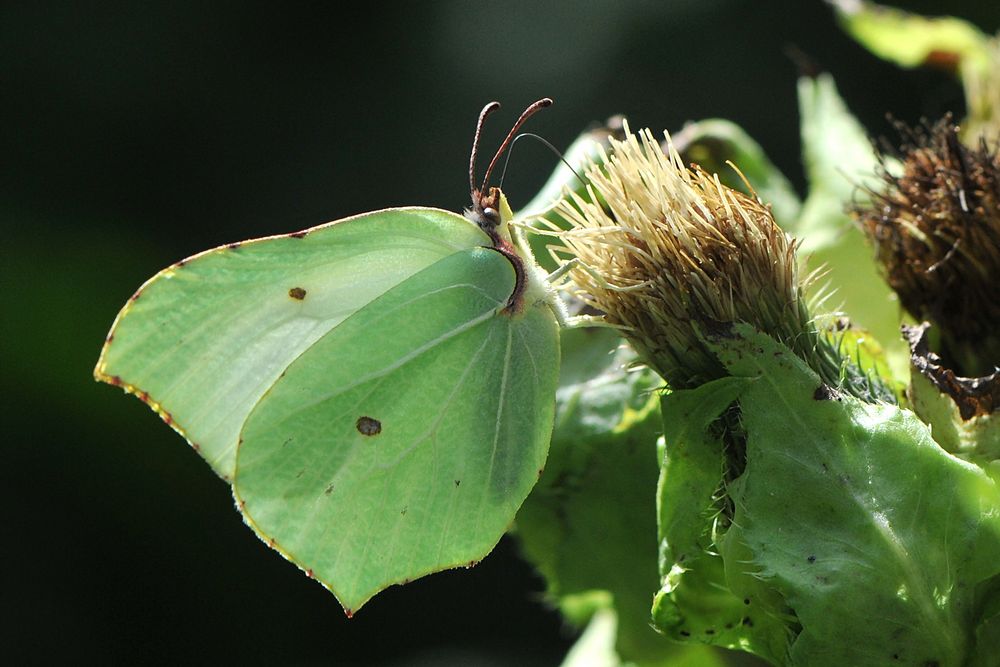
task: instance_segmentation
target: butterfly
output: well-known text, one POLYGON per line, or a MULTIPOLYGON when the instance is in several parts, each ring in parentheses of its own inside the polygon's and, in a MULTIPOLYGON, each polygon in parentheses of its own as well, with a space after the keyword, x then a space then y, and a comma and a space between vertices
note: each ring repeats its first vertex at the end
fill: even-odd
POLYGON ((542 471, 551 435, 559 367, 559 312, 556 298, 519 232, 510 226, 513 214, 501 189, 487 186, 494 167, 525 119, 552 102, 546 98, 528 107, 513 126, 476 188, 474 175, 481 129, 498 102, 484 106, 477 123, 469 170, 472 205, 463 215, 428 207, 391 208, 358 215, 297 232, 224 245, 175 263, 146 281, 120 310, 103 347, 94 377, 138 396, 189 442, 221 478, 229 482, 243 519, 265 542, 333 592, 349 616, 382 589, 443 569, 474 564, 493 549, 542 471))

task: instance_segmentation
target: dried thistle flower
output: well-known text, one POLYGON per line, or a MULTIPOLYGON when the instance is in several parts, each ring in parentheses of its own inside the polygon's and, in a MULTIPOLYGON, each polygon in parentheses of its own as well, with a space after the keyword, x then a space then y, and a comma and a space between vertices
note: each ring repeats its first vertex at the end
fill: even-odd
POLYGON ((611 141, 612 152, 586 171, 590 183, 585 196, 571 194, 555 209, 572 227, 560 235, 569 252, 585 266, 572 272, 580 298, 604 313, 606 322, 623 330, 643 359, 675 388, 690 388, 727 374, 700 335, 722 323, 747 322, 792 348, 830 385, 842 387, 858 396, 891 400, 891 393, 876 381, 875 385, 836 351, 835 344, 819 332, 811 314, 798 273, 794 242, 777 226, 768 207, 756 199, 722 185, 718 178, 698 168, 687 169, 667 136, 666 153, 648 129, 634 136, 626 127, 625 141, 611 141))
POLYGON ((903 130, 906 141, 896 156, 902 164, 897 176, 889 170, 886 155, 882 155, 881 188, 871 190, 873 205, 856 208, 853 213, 871 240, 890 286, 896 291, 904 308, 917 320, 929 320, 941 334, 940 357, 962 376, 985 375, 1000 365, 1000 155, 997 144, 990 145, 982 138, 974 149, 959 141, 959 129, 947 118, 933 126, 915 130, 903 130))

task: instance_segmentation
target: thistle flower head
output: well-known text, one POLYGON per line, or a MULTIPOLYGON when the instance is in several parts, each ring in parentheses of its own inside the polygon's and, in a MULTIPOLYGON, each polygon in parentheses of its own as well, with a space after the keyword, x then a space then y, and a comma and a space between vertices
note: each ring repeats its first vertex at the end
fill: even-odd
POLYGON ((687 169, 667 136, 666 153, 648 129, 632 135, 626 128, 625 140, 611 142, 612 153, 586 171, 590 184, 584 196, 570 195, 556 210, 572 227, 561 236, 569 251, 587 268, 572 272, 580 298, 604 313, 607 322, 620 328, 646 362, 676 388, 692 387, 727 374, 703 340, 702 334, 723 323, 746 322, 791 347, 831 385, 844 385, 844 362, 815 327, 798 274, 794 243, 776 224, 768 207, 752 197, 722 185, 718 178, 696 167, 687 169))
POLYGON ((1000 197, 1000 152, 981 138, 975 148, 969 148, 959 140, 959 129, 947 118, 932 127, 906 132, 907 140, 897 155, 903 167, 896 176, 884 165, 881 170, 882 185, 871 190, 873 205, 856 207, 854 214, 873 243, 887 280, 908 312, 918 320, 930 320, 942 334, 941 356, 965 375, 984 375, 1000 364, 1000 197))

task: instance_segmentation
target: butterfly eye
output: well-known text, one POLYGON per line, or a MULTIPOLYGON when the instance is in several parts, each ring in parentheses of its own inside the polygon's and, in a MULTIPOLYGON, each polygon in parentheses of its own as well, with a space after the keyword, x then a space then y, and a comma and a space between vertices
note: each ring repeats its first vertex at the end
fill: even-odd
POLYGON ((487 207, 483 209, 483 216, 490 224, 495 225, 499 225, 500 221, 499 216, 497 210, 491 207, 487 207))

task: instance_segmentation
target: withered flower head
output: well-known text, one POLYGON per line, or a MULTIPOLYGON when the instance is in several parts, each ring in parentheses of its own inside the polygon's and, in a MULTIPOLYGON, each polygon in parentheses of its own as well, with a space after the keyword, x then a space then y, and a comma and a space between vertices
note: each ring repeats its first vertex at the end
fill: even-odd
POLYGON ((896 291, 904 308, 917 320, 929 320, 941 334, 940 355, 960 374, 970 376, 985 375, 1000 363, 1000 152, 983 138, 971 149, 959 141, 959 129, 947 118, 932 127, 905 131, 906 141, 897 155, 902 168, 893 173, 882 155, 881 187, 871 189, 873 204, 856 208, 854 214, 871 240, 890 286, 896 291))
POLYGON ((623 330, 643 359, 675 388, 693 387, 727 374, 700 335, 724 323, 747 322, 787 345, 808 362, 833 387, 858 382, 847 390, 871 397, 867 380, 856 373, 845 382, 845 362, 816 328, 798 274, 794 243, 776 224, 768 207, 752 197, 722 185, 718 178, 698 168, 687 168, 667 137, 666 153, 648 129, 634 136, 626 128, 625 140, 611 142, 611 153, 586 171, 590 184, 585 196, 571 195, 556 210, 572 227, 561 235, 570 253, 586 267, 573 270, 574 282, 582 299, 605 314, 605 321, 623 330))

